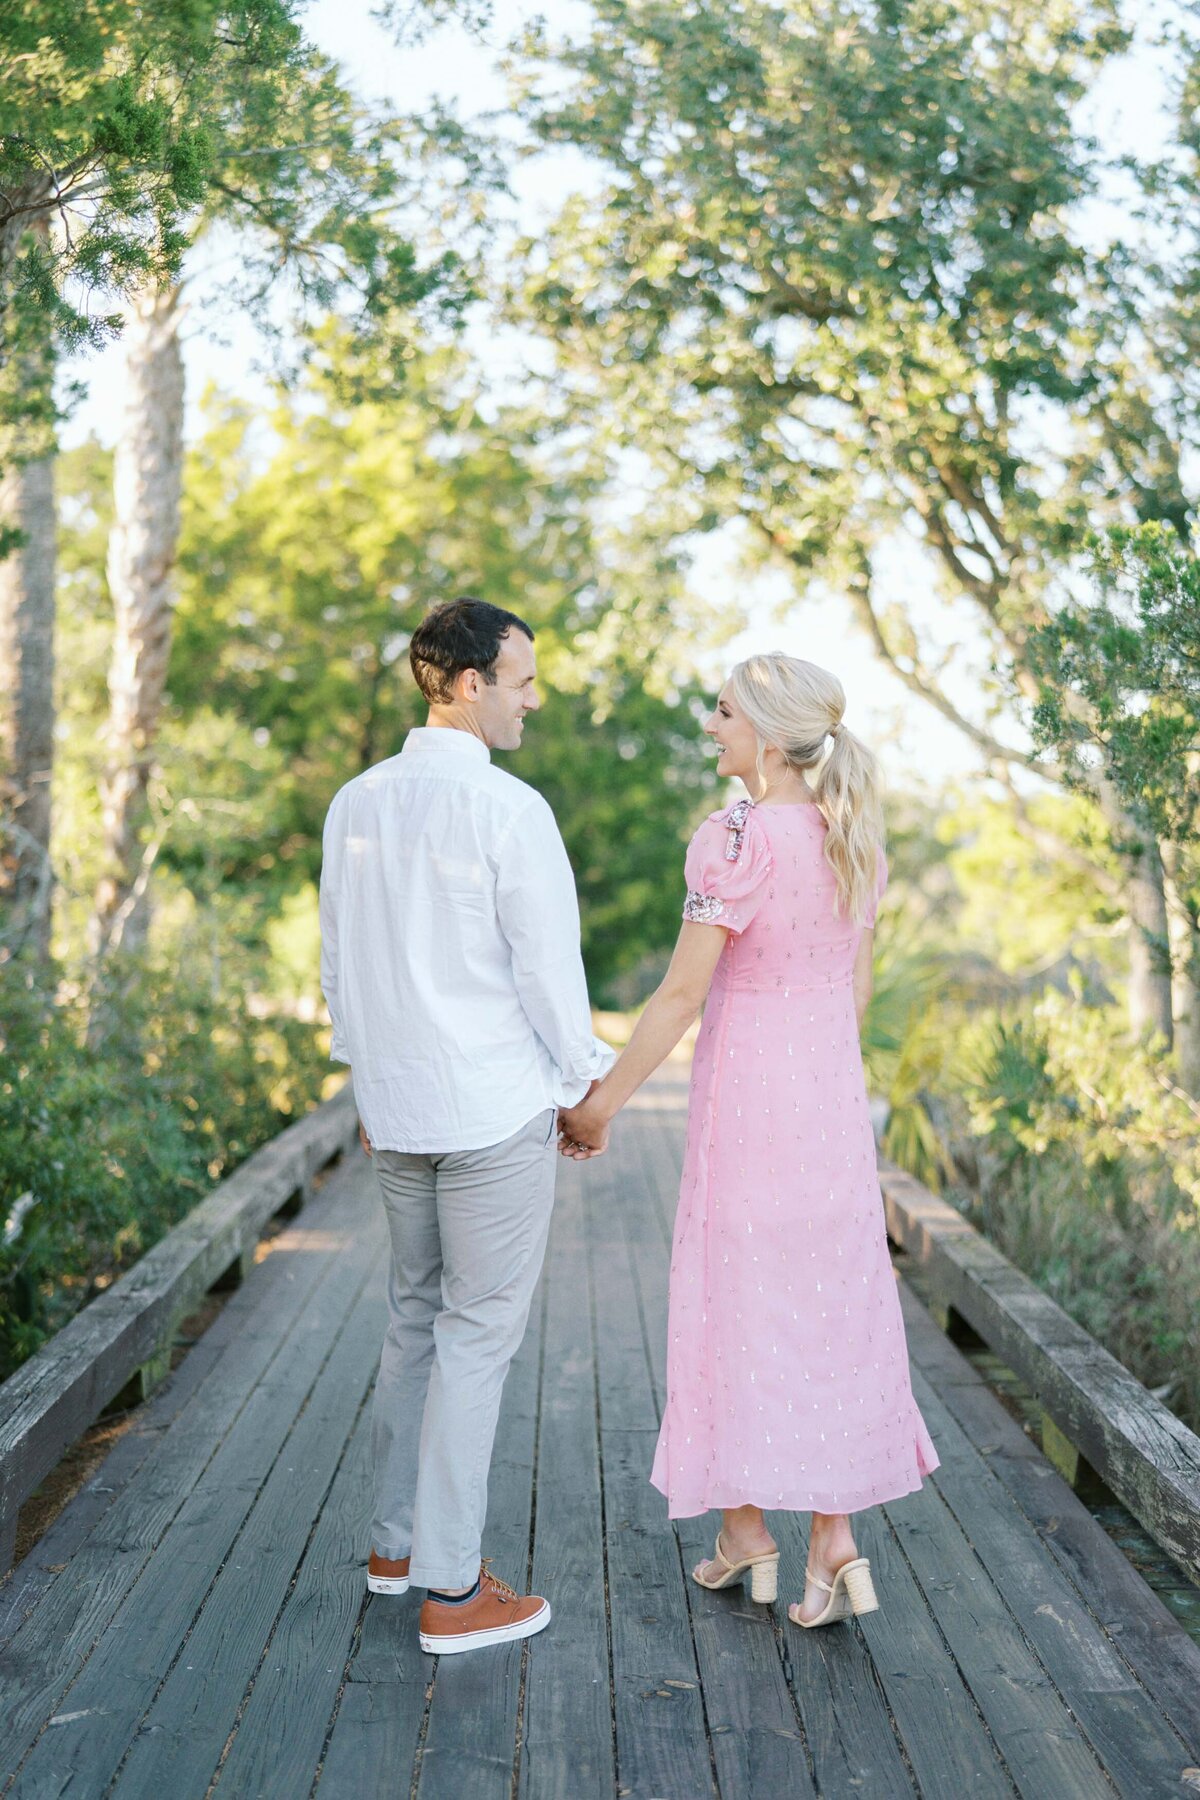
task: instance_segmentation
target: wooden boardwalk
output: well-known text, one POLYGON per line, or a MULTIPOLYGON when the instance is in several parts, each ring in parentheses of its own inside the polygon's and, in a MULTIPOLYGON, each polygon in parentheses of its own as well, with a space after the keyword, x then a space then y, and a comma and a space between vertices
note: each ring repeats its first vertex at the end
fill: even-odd
POLYGON ((0 1594, 0 1789, 15 1796, 195 1800, 207 1795, 324 1800, 560 1800, 790 1800, 790 1796, 1029 1796, 1031 1800, 1194 1795, 1200 1788, 1200 1653, 916 1301, 904 1295, 917 1394, 944 1464, 923 1492, 861 1520, 861 1542, 876 1568, 883 1610, 856 1625, 803 1634, 785 1621, 784 1601, 800 1594, 806 1520, 773 1517, 784 1554, 779 1608, 693 1588, 685 1572, 711 1545, 711 1518, 671 1528, 647 1476, 661 1401, 669 1224, 676 1192, 685 1092, 675 1070, 634 1101, 608 1157, 581 1168, 564 1163, 546 1274, 506 1390, 485 1547, 500 1574, 548 1593, 556 1613, 549 1632, 529 1642, 435 1664, 416 1643, 418 1597, 365 1598, 369 1399, 383 1322, 384 1232, 368 1163, 348 1160, 288 1229, 0 1594))

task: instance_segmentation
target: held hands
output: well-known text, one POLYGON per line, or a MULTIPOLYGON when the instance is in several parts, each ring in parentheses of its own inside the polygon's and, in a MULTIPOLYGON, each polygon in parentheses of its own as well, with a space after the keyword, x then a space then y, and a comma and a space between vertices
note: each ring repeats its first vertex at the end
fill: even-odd
POLYGON ((594 1081, 586 1097, 576 1107, 559 1110, 559 1146, 561 1154, 574 1160, 586 1160, 604 1153, 609 1144, 610 1121, 605 1111, 594 1097, 598 1083, 594 1081))
POLYGON ((373 1155, 373 1148, 360 1119, 358 1129, 360 1145, 364 1153, 369 1157, 373 1155))

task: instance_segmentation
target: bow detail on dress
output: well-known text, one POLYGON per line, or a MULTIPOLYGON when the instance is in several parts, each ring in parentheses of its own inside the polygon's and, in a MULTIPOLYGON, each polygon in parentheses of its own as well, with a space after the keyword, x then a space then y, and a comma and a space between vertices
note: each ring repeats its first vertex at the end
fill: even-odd
POLYGON ((724 855, 727 861, 737 861, 741 853, 747 819, 754 803, 747 798, 736 803, 730 810, 726 819, 728 834, 724 855))

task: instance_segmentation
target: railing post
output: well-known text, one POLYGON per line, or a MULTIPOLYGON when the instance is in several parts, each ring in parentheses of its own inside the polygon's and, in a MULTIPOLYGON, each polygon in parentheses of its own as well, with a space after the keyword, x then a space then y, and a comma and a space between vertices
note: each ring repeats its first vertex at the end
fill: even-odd
POLYGON ((1047 1411, 1043 1407, 1040 1412, 1040 1434, 1043 1453, 1072 1489, 1078 1487, 1081 1459, 1078 1449, 1061 1430, 1047 1411))

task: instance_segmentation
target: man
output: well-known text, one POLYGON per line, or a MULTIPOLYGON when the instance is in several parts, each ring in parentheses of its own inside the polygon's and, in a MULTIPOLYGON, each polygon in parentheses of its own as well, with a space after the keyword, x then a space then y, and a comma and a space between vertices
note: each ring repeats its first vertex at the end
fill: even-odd
POLYGON ((409 734, 400 754, 368 770, 338 791, 326 819, 321 887, 322 983, 333 1025, 332 1056, 350 1062, 364 1146, 373 1155, 391 1236, 389 1316, 374 1404, 375 1513, 367 1586, 376 1593, 402 1594, 411 1582, 428 1590, 418 1622, 422 1648, 441 1655, 531 1635, 548 1625, 551 1608, 540 1596, 519 1596, 480 1563, 488 1474, 504 1377, 523 1334, 549 1230, 557 1157, 557 1108, 577 1103, 612 1062, 612 1052, 592 1036, 573 878, 551 809, 535 790, 490 763, 490 750, 520 747, 526 715, 538 709, 533 632, 520 617, 464 596, 430 612, 412 638, 409 662, 429 708, 428 725, 409 734))

